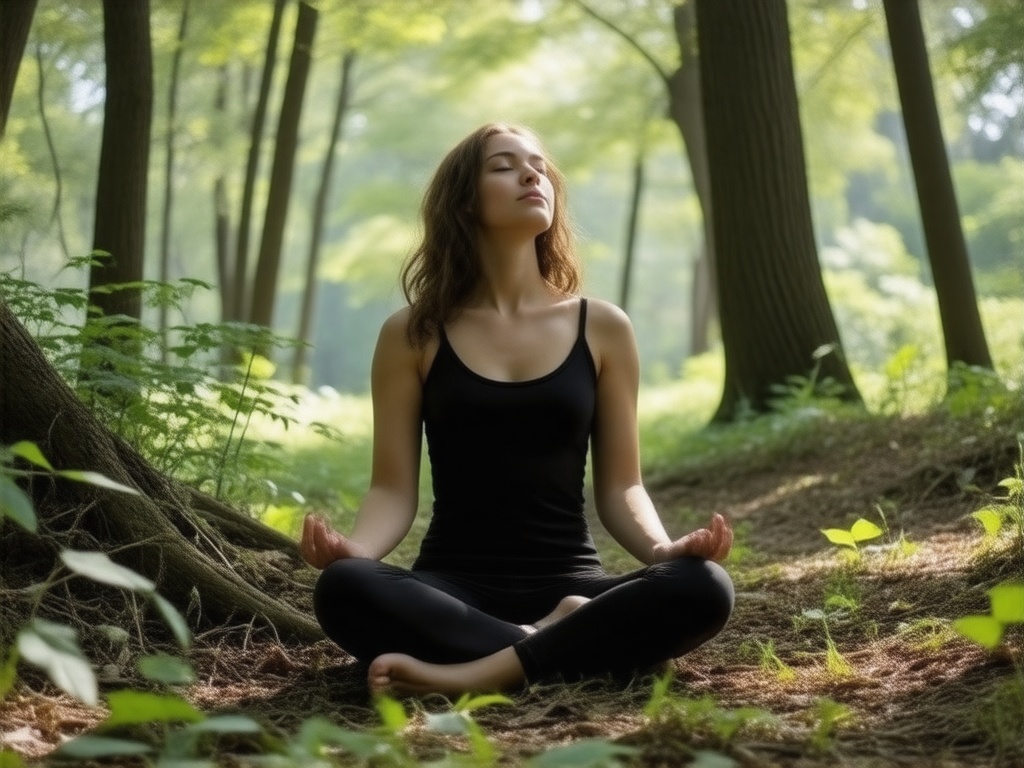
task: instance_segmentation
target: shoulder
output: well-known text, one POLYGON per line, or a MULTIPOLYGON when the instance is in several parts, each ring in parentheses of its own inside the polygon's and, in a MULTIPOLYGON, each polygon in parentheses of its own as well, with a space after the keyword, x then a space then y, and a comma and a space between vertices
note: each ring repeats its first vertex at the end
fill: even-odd
POLYGON ((625 363, 634 368, 637 354, 635 337, 632 324, 626 312, 613 303, 599 299, 588 299, 587 309, 586 337, 599 372, 611 366, 618 366, 625 363))
POLYGON ((590 298, 587 301, 587 330, 588 336, 596 340, 621 340, 633 337, 633 330, 631 322, 626 312, 616 305, 606 300, 590 298))
POLYGON ((439 345, 437 339, 431 339, 421 347, 415 346, 411 341, 409 331, 412 313, 408 305, 391 314, 383 323, 379 333, 375 358, 396 365, 402 365, 415 370, 420 378, 424 377, 439 345))

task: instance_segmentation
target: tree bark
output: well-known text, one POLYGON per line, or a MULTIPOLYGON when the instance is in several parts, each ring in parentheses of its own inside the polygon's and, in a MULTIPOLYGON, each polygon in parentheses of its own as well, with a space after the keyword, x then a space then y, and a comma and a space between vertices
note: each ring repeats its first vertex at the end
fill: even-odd
MULTIPOLYGON (((165 140, 164 197, 161 226, 159 262, 159 282, 166 284, 170 282, 170 266, 171 226, 173 207, 176 121, 178 88, 181 63, 188 26, 190 0, 183 1, 168 87, 167 120, 165 140)), ((169 306, 162 302, 159 309, 159 322, 158 326, 161 339, 161 359, 165 364, 168 360, 169 306)))
POLYGON ((38 0, 1 0, 0 5, 0 139, 4 134, 19 68, 23 56, 36 6, 38 0))
POLYGON ((697 0, 697 20, 701 50, 700 59, 718 273, 721 330, 725 350, 726 374, 722 399, 713 419, 728 422, 744 410, 767 411, 778 394, 772 389, 794 376, 809 377, 815 371, 814 352, 825 345, 836 345, 837 352, 820 359, 817 375, 841 384, 844 398, 859 402, 859 395, 839 347, 839 336, 823 284, 813 232, 799 117, 791 57, 785 0, 697 0))
POLYGON ((631 287, 636 241, 637 226, 639 219, 644 181, 644 168, 646 149, 646 138, 643 134, 647 126, 641 126, 641 137, 634 157, 632 186, 627 223, 627 231, 624 252, 623 268, 620 285, 619 307, 627 312, 631 287))
POLYGON ((136 288, 105 293, 94 290, 103 286, 142 280, 145 237, 147 182, 153 95, 152 57, 149 24, 149 0, 103 0, 106 92, 101 152, 97 183, 93 248, 111 255, 90 269, 90 301, 106 315, 124 315, 137 320, 141 318, 141 291, 136 288))
POLYGON ((926 244, 938 302, 948 366, 959 363, 991 369, 992 363, 980 317, 967 250, 940 122, 917 0, 883 0, 894 67, 926 244))
POLYGON ((232 296, 229 319, 242 321, 247 317, 247 295, 248 263, 253 201, 270 90, 276 61, 276 54, 286 0, 274 0, 273 14, 269 31, 263 67, 250 137, 250 143, 243 187, 236 244, 235 263, 232 279, 232 296))
POLYGON ((700 354, 710 349, 710 328, 717 311, 717 286, 715 256, 714 216, 703 104, 695 0, 688 0, 675 7, 673 14, 674 30, 680 53, 681 66, 668 79, 669 113, 682 135, 693 184, 701 208, 703 242, 692 270, 691 292, 690 355, 700 354))
POLYGON ((300 2, 288 75, 284 90, 263 229, 255 275, 249 317, 251 323, 272 329, 283 237, 290 199, 294 162, 298 141, 298 131, 319 11, 305 2, 300 2))
POLYGON ((302 567, 294 542, 223 504, 156 472, 134 449, 97 421, 43 356, 41 350, 4 302, 0 302, 0 417, 0 443, 7 444, 23 440, 34 441, 57 469, 92 470, 139 491, 137 496, 70 482, 60 482, 57 496, 35 498, 43 529, 53 534, 70 526, 85 526, 93 536, 111 547, 113 558, 155 581, 159 590, 184 612, 197 593, 204 618, 209 621, 265 619, 283 635, 318 640, 323 634, 310 616, 267 594, 260 584, 272 566, 250 566, 243 547, 272 547, 283 551, 295 566, 302 567), (69 511, 85 509, 85 513, 68 515, 69 511))
POLYGON ((300 343, 296 345, 292 371, 294 384, 308 384, 310 378, 308 363, 308 344, 312 339, 312 320, 316 297, 317 279, 317 270, 333 170, 334 161, 343 123, 351 98, 351 73, 356 57, 355 52, 349 51, 342 56, 341 73, 332 126, 322 169, 319 187, 315 199, 305 280, 297 336, 300 343))

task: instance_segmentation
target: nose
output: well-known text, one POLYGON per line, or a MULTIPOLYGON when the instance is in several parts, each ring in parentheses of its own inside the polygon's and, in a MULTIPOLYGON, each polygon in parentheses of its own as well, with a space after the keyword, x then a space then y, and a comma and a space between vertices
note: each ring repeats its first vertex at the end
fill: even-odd
POLYGON ((530 185, 534 185, 538 184, 540 174, 531 165, 525 165, 522 177, 522 183, 530 185))

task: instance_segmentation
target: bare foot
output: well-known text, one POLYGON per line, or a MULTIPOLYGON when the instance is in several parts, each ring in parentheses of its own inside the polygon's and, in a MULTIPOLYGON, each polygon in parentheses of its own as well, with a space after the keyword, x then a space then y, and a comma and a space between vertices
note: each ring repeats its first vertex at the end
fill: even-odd
POLYGON ((429 693, 458 694, 469 692, 490 692, 508 689, 520 684, 525 680, 525 674, 515 651, 510 647, 483 658, 459 664, 435 664, 424 662, 404 654, 385 654, 372 661, 368 671, 368 685, 372 695, 394 695, 401 696, 420 695, 429 693))
POLYGON ((569 595, 562 599, 551 613, 539 620, 532 625, 535 631, 551 625, 555 623, 584 605, 590 601, 590 598, 577 595, 569 595))

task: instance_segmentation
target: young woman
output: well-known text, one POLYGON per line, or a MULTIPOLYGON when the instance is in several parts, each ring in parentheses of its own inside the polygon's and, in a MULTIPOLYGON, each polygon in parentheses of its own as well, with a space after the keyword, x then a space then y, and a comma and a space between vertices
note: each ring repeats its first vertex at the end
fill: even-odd
POLYGON ((730 551, 733 533, 723 517, 715 514, 709 526, 673 541, 667 534, 641 480, 637 432, 638 355, 630 321, 614 304, 578 298, 579 272, 565 209, 563 180, 531 132, 492 123, 467 136, 441 163, 423 201, 424 238, 401 275, 409 305, 388 319, 380 332, 372 368, 374 431, 372 479, 350 534, 342 535, 314 516, 305 520, 300 548, 308 562, 323 570, 314 593, 315 612, 326 634, 358 659, 367 662, 370 692, 404 694, 511 689, 528 681, 601 675, 628 676, 691 650, 720 632, 733 610, 732 581, 718 564, 730 551), (421 437, 425 429, 435 496, 433 514, 418 557, 410 571, 380 562, 408 534, 417 511, 421 437), (584 478, 588 447, 591 452, 594 496, 599 519, 613 537, 645 566, 627 575, 609 576, 602 569, 584 517, 584 478))

